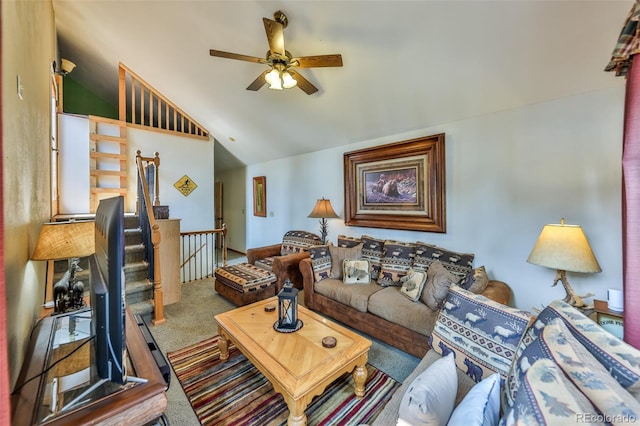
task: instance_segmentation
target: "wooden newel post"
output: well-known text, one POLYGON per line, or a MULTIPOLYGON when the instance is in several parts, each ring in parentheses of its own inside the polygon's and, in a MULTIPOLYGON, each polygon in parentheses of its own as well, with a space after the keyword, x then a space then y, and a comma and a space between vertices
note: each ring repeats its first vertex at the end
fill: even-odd
POLYGON ((223 223, 222 226, 222 238, 223 248, 222 246, 223 252, 223 266, 227 266, 227 243, 226 238, 227 232, 227 228, 225 223, 223 223))
POLYGON ((160 162, 159 153, 155 151, 153 162, 155 166, 154 169, 154 200, 153 204, 154 206, 158 206, 160 205, 159 194, 159 168, 160 162))
POLYGON ((165 322, 165 319, 163 313, 163 295, 161 271, 160 246, 161 236, 159 229, 159 225, 155 224, 152 227, 152 238, 154 262, 154 318, 151 322, 155 325, 159 325, 165 322))

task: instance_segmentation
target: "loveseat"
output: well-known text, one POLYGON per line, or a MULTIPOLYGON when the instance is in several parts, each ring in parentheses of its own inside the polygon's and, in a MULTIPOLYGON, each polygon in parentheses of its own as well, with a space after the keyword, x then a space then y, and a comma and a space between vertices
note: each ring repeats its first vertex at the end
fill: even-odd
POLYGON ((489 425, 588 424, 631 424, 640 420, 640 352, 603 329, 580 311, 560 300, 551 302, 536 318, 526 312, 498 304, 454 286, 449 293, 437 317, 433 335, 433 346, 394 394, 381 412, 370 425, 377 426, 413 424, 489 425))
POLYGON ((288 278, 296 288, 302 288, 302 277, 299 268, 299 261, 309 257, 309 247, 321 244, 321 238, 316 234, 301 230, 290 230, 284 234, 282 242, 266 246, 253 248, 249 248, 246 253, 248 263, 262 268, 272 272, 276 277, 276 292, 280 290, 288 278))
POLYGON ((415 356, 422 357, 429 349, 429 340, 438 311, 438 305, 442 300, 451 284, 467 278, 466 283, 484 296, 507 305, 512 297, 511 289, 504 282, 488 279, 483 267, 472 268, 473 254, 460 253, 420 242, 412 243, 378 239, 364 235, 358 238, 339 235, 337 245, 316 246, 309 249, 310 257, 301 260, 299 266, 303 279, 305 307, 326 315, 415 356), (429 280, 439 294, 429 307, 426 293, 429 283, 423 282, 422 293, 414 291, 413 300, 403 293, 402 281, 409 272, 424 277, 429 274, 429 280), (344 269, 345 261, 363 259, 369 263, 370 275, 365 283, 345 284, 344 269))

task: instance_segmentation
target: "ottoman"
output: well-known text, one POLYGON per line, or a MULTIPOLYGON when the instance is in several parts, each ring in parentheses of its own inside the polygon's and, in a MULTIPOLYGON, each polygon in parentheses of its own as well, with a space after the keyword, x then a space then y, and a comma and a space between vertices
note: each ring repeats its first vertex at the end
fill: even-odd
POLYGON ((215 278, 214 287, 216 292, 238 306, 242 306, 248 304, 276 295, 276 276, 272 272, 248 263, 240 263, 240 264, 218 267, 215 271, 215 278))

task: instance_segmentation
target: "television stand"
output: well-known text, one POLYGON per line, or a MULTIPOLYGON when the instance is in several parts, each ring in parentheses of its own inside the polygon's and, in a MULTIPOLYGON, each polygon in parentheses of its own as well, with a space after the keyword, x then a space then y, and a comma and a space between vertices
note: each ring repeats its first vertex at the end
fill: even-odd
POLYGON ((44 317, 35 328, 16 387, 23 386, 11 397, 12 411, 12 425, 36 425, 40 424, 55 425, 95 424, 108 421, 121 424, 142 425, 161 417, 167 405, 166 391, 167 385, 133 316, 127 308, 126 325, 127 369, 132 374, 124 385, 97 378, 92 372, 91 346, 96 342, 86 332, 87 328, 78 312, 55 316, 44 317), (78 386, 69 388, 66 393, 53 395, 52 389, 57 389, 64 380, 75 380, 78 386), (59 359, 63 359, 46 373, 28 382, 32 377, 36 377, 59 359), (61 325, 72 323, 76 326, 74 334, 61 325), (65 336, 68 340, 60 344, 60 338, 65 336))

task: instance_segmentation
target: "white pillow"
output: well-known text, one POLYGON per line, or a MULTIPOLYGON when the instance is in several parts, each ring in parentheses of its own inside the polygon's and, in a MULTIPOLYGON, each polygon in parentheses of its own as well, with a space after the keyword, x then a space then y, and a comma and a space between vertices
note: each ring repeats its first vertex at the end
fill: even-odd
POLYGON ((464 398, 454 410, 448 422, 448 426, 493 426, 498 424, 500 409, 500 394, 502 379, 498 373, 495 373, 474 385, 464 398))
POLYGON ((397 425, 410 425, 414 426, 425 425, 445 425, 453 410, 457 392, 458 382, 454 357, 451 353, 434 362, 427 369, 414 379, 403 396, 399 409, 399 417, 397 425))

